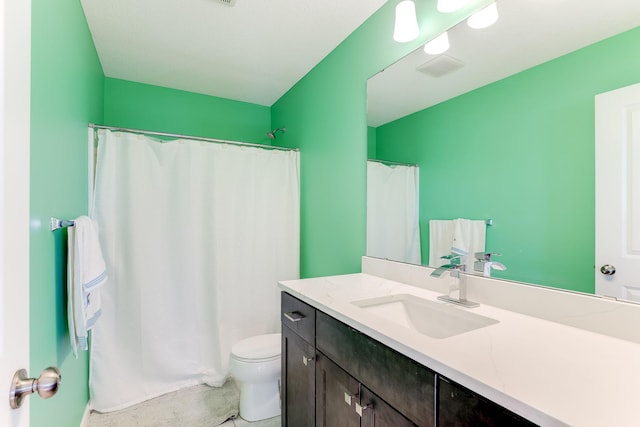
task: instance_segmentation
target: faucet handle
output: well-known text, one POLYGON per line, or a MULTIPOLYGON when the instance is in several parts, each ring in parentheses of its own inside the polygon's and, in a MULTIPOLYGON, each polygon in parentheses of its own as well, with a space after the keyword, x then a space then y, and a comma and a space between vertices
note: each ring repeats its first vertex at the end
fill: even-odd
POLYGON ((501 256, 501 254, 500 253, 482 252, 476 252, 475 255, 476 260, 481 261, 491 261, 492 256, 501 256))

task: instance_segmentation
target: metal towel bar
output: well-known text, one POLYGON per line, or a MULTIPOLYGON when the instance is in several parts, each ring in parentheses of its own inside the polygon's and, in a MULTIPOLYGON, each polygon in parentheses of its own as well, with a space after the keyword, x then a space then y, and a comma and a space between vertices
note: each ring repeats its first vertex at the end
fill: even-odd
POLYGON ((53 231, 58 229, 61 228, 72 226, 75 224, 73 220, 63 220, 53 217, 51 217, 50 222, 50 230, 53 231))

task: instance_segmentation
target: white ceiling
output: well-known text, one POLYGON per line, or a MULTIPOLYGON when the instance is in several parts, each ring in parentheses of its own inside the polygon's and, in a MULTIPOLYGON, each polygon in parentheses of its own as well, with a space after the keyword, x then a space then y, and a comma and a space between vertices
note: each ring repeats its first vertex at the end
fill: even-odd
POLYGON ((494 26, 481 30, 471 30, 464 21, 449 31, 451 48, 445 54, 465 62, 463 67, 447 75, 436 78, 417 71, 416 68, 435 57, 424 53, 420 48, 375 76, 368 81, 368 124, 376 127, 529 68, 634 27, 640 25, 640 0, 497 0, 500 19, 494 26))
POLYGON ((105 74, 110 77, 200 93, 268 106, 276 101, 362 23, 384 4, 387 0, 239 0, 231 7, 213 0, 80 0, 105 74))

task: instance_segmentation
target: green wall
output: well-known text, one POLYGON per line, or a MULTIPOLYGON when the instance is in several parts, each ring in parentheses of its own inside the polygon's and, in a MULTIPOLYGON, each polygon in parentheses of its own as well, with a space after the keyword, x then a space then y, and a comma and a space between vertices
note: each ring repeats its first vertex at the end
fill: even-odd
MULTIPOLYGON (((388 2, 352 34, 272 106, 272 126, 287 126, 287 132, 279 142, 285 146, 296 146, 301 150, 301 276, 306 277, 360 272, 361 256, 365 255, 366 163, 367 155, 366 82, 368 78, 420 45, 419 41, 405 44, 395 43, 392 38, 395 2, 388 2)), ((489 3, 489 1, 475 1, 466 9, 454 14, 443 15, 436 12, 435 1, 423 1, 416 4, 421 30, 420 41, 432 38, 459 21, 471 11, 489 3)))
POLYGON ((640 81, 640 56, 633 54, 640 44, 640 28, 630 31, 377 128, 376 156, 381 159, 420 164, 420 218, 423 249, 423 263, 428 264, 428 219, 471 218, 492 218, 495 224, 487 230, 487 250, 504 254, 500 259, 509 269, 504 272, 496 272, 496 276, 586 292, 594 292, 595 213, 594 140, 594 95, 640 81))
POLYGON ((377 128, 371 127, 367 127, 367 159, 377 159, 377 128))
POLYGON ((271 130, 271 117, 270 108, 263 106, 172 89, 115 79, 107 78, 105 84, 104 125, 206 137, 255 143, 270 145, 271 141, 265 134, 271 130))
POLYGON ((103 120, 103 73, 78 0, 32 0, 32 39, 30 193, 31 228, 30 243, 30 335, 31 358, 29 373, 36 377, 47 366, 59 366, 63 376, 62 386, 55 398, 45 400, 35 397, 30 398, 32 427, 71 427, 79 424, 88 399, 88 357, 84 351, 76 361, 71 352, 66 323, 66 231, 49 232, 48 223, 50 216, 73 218, 87 213, 87 122, 103 120))

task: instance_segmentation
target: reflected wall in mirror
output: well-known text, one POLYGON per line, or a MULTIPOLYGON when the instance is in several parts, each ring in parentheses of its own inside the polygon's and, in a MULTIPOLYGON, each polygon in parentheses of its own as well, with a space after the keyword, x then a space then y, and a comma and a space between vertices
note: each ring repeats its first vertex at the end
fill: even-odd
POLYGON ((370 79, 368 85, 369 158, 420 165, 419 213, 423 264, 429 264, 429 220, 461 218, 479 219, 492 218, 494 226, 487 228, 486 250, 503 254, 499 260, 509 268, 494 275, 502 278, 584 292, 594 293, 595 210, 594 135, 594 96, 598 94, 640 82, 640 2, 633 0, 614 0, 606 2, 586 2, 579 0, 498 0, 499 20, 493 27, 472 31, 464 21, 449 31, 451 49, 439 57, 429 56, 419 49, 370 79), (463 65, 439 77, 430 76, 428 61, 463 65))

